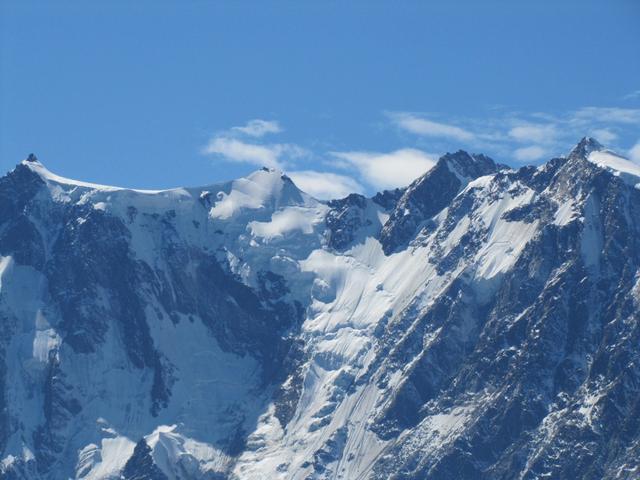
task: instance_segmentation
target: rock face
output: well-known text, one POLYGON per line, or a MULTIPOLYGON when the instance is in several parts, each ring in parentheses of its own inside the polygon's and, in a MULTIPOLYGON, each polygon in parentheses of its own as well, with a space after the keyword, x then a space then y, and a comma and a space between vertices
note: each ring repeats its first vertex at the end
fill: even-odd
POLYGON ((406 189, 398 201, 391 216, 382 229, 380 236, 380 241, 386 254, 396 251, 405 247, 414 236, 419 225, 424 222, 429 220, 442 210, 447 207, 456 195, 472 180, 484 175, 495 173, 499 167, 489 158, 483 155, 471 155, 463 151, 459 151, 455 153, 443 156, 432 169, 416 180, 406 189))
POLYGON ((539 166, 511 170, 482 155, 445 154, 434 168, 405 189, 321 203, 297 189, 287 176, 263 169, 246 178, 205 187, 159 191, 136 191, 79 182, 55 176, 32 155, 0 180, 0 477, 12 479, 307 479, 434 479, 639 478, 640 462, 640 168, 586 137, 566 156, 539 166))
POLYGON ((167 476, 158 468, 153 459, 150 448, 146 443, 144 438, 137 443, 132 455, 126 463, 121 475, 124 480, 167 480, 167 476))

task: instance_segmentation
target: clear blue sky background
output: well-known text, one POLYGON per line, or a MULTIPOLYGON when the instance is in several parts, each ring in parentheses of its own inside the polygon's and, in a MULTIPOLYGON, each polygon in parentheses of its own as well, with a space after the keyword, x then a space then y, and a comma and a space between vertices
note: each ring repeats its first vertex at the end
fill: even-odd
POLYGON ((637 0, 487 1, 216 2, 184 1, 41 2, 4 0, 0 5, 0 167, 5 172, 32 151, 55 173, 94 182, 144 188, 205 184, 246 174, 262 162, 307 175, 300 182, 323 182, 329 196, 333 186, 371 191, 403 182, 445 151, 461 149, 485 152, 508 164, 535 163, 564 152, 583 135, 592 134, 619 152, 640 160, 640 148, 632 149, 640 139, 640 4, 637 0), (265 119, 268 132, 235 129, 253 119, 265 119), (314 176, 308 172, 333 172, 334 176, 314 176))

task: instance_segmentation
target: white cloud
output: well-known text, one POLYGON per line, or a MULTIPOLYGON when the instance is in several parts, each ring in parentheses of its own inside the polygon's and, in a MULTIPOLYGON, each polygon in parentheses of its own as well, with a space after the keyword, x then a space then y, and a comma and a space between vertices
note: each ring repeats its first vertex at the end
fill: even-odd
POLYGON ((618 138, 617 134, 609 129, 603 128, 599 129, 595 129, 591 130, 590 135, 602 143, 607 144, 614 141, 618 138))
POLYGON ((623 98, 628 100, 633 99, 640 98, 640 90, 636 90, 636 91, 631 92, 623 97, 623 98))
MULTIPOLYGON (((483 151, 506 158, 510 156, 517 162, 532 163, 548 158, 553 154, 564 151, 568 145, 585 135, 593 136, 605 144, 617 143, 627 139, 640 123, 640 109, 612 107, 585 107, 559 114, 531 113, 503 111, 483 119, 465 119, 461 127, 446 119, 446 123, 432 121, 420 115, 407 112, 389 112, 385 114, 390 122, 401 130, 425 137, 434 143, 433 149, 458 149, 465 143, 483 151)), ((303 158, 312 154, 296 144, 265 142, 264 136, 284 131, 281 125, 275 120, 252 119, 244 125, 217 132, 201 152, 223 160, 295 171, 290 176, 303 190, 320 199, 344 197, 350 193, 364 191, 363 185, 377 189, 406 186, 433 166, 437 157, 418 149, 406 148, 388 152, 354 151, 329 152, 332 158, 328 168, 338 173, 316 171, 303 158), (338 174, 340 169, 352 173, 352 177, 338 174)), ((640 162, 640 146, 636 145, 628 153, 634 160, 640 162)))
POLYGON ((431 121, 408 113, 391 113, 389 115, 393 122, 399 127, 409 132, 419 135, 434 137, 444 137, 466 142, 474 140, 475 136, 472 132, 456 126, 448 124, 431 121))
POLYGON ((267 134, 274 133, 278 133, 284 131, 277 121, 270 121, 259 119, 255 119, 248 121, 246 125, 241 127, 234 127, 230 130, 253 137, 261 137, 267 134))
POLYGON ((208 154, 216 155, 230 161, 253 164, 257 166, 262 166, 283 169, 286 158, 298 158, 305 155, 306 151, 300 147, 290 144, 267 144, 263 145, 257 144, 247 143, 237 139, 224 136, 214 136, 203 150, 203 153, 208 154))
POLYGON ((514 156, 518 161, 523 162, 535 161, 540 159, 544 157, 548 154, 547 150, 542 147, 538 146, 530 146, 517 149, 514 152, 514 156))
POLYGON ((512 138, 518 141, 523 142, 550 143, 556 139, 557 133, 557 129, 555 125, 551 124, 524 124, 511 128, 507 134, 512 138))
POLYGON ((364 188, 355 180, 347 176, 333 173, 313 171, 308 170, 306 171, 299 171, 287 172, 287 174, 300 189, 318 199, 325 200, 343 198, 352 193, 360 193, 364 192, 364 188))
POLYGON ((573 113, 573 115, 569 122, 580 124, 595 122, 604 123, 640 124, 640 109, 609 107, 585 107, 573 113))
POLYGON ((437 161, 432 156, 418 149, 405 148, 388 153, 366 152, 330 152, 334 157, 347 163, 358 170, 364 179, 373 186, 379 189, 388 189, 407 185, 433 167, 437 161))
POLYGON ((502 109, 484 118, 465 118, 463 123, 453 121, 444 117, 442 122, 437 122, 427 119, 421 115, 408 112, 387 112, 386 114, 392 124, 404 130, 415 134, 427 136, 436 140, 438 149, 458 149, 466 143, 474 146, 474 148, 500 156, 514 155, 519 161, 528 162, 542 159, 551 154, 564 151, 568 145, 587 135, 597 138, 603 143, 610 145, 628 137, 632 130, 640 126, 640 108, 604 107, 589 106, 562 113, 524 112, 502 109))
POLYGON ((628 151, 629 158, 633 161, 637 163, 640 163, 640 141, 639 141, 628 151))

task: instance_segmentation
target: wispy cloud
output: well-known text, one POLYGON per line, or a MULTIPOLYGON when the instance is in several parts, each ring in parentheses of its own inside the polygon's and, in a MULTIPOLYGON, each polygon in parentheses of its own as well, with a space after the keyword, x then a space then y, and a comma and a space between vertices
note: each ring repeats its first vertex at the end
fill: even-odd
POLYGON ((246 125, 233 127, 227 130, 217 132, 202 150, 202 154, 211 155, 220 160, 276 168, 280 170, 291 169, 288 173, 289 177, 304 191, 317 198, 324 200, 344 197, 352 193, 360 193, 365 191, 364 187, 352 177, 331 172, 324 172, 312 170, 296 169, 302 158, 312 155, 309 151, 295 144, 289 143, 267 143, 261 138, 268 134, 281 133, 283 129, 278 122, 255 119, 249 121, 246 125))
POLYGON ((462 147, 498 155, 503 162, 533 162, 556 155, 566 154, 577 140, 586 135, 594 136, 610 148, 620 148, 616 143, 622 138, 628 138, 629 134, 640 126, 640 109, 634 108, 587 106, 562 113, 536 112, 522 112, 510 110, 504 107, 492 110, 487 117, 481 118, 448 119, 435 113, 386 112, 390 124, 404 131, 423 137, 429 137, 429 148, 443 151, 462 147), (437 123, 430 118, 439 118, 437 123))
MULTIPOLYGON (((269 136, 285 131, 276 120, 251 119, 246 124, 215 133, 201 152, 220 160, 290 170, 289 176, 304 190, 320 199, 342 198, 350 193, 394 188, 407 185, 426 172, 436 163, 438 155, 427 153, 434 151, 453 151, 463 148, 496 156, 496 160, 510 164, 535 163, 567 153, 581 136, 589 135, 598 139, 609 148, 626 153, 633 160, 640 163, 640 140, 631 148, 624 141, 635 140, 640 122, 640 109, 630 108, 589 106, 562 113, 536 112, 520 112, 502 108, 490 111, 486 117, 449 118, 432 113, 384 112, 389 126, 412 134, 409 141, 420 148, 400 148, 390 151, 343 150, 339 151, 310 151, 297 144, 264 140, 269 136)), ((404 143, 408 135, 401 135, 404 143)))
POLYGON ((508 133, 509 137, 517 141, 522 142, 551 143, 555 141, 558 134, 556 125, 552 124, 523 124, 511 128, 508 133))
POLYGON ((640 90, 636 90, 632 92, 631 92, 623 97, 623 99, 627 100, 631 100, 640 98, 640 90))
POLYGON ((246 125, 233 127, 231 131, 257 138, 262 137, 267 134, 278 133, 284 131, 278 122, 259 119, 254 119, 249 121, 248 121, 246 125))
POLYGON ((351 177, 334 173, 305 170, 289 172, 287 174, 300 189, 318 199, 327 200, 339 198, 343 198, 352 193, 363 193, 365 189, 363 186, 351 177))
POLYGON ((539 160, 547 156, 549 153, 546 149, 540 146, 535 145, 531 146, 519 148, 514 151, 514 157, 517 161, 522 162, 530 162, 539 160))
POLYGON ((400 128, 414 134, 432 137, 443 137, 465 142, 471 141, 475 139, 475 134, 465 129, 455 125, 437 122, 405 112, 394 112, 388 114, 389 118, 400 128))
POLYGON ((235 138, 224 136, 214 136, 203 150, 203 153, 207 154, 214 155, 225 160, 275 168, 282 169, 286 167, 288 159, 294 159, 302 157, 306 154, 306 150, 296 145, 290 144, 260 144, 248 143, 235 138))
POLYGON ((589 136, 597 138, 601 143, 608 144, 618 139, 619 135, 609 129, 605 128, 596 128, 589 131, 589 136))
POLYGON ((251 164, 260 167, 264 166, 281 170, 287 167, 291 161, 305 156, 308 152, 298 145, 286 143, 263 143, 260 139, 267 134, 278 133, 284 131, 277 121, 270 121, 258 119, 249 120, 244 126, 236 126, 228 130, 217 132, 202 150, 203 154, 212 155, 217 158, 228 161, 251 164), (252 141, 246 141, 243 137, 253 137, 252 141))
POLYGON ((640 124, 640 109, 611 107, 584 107, 574 112, 570 119, 570 123, 578 124, 591 123, 595 122, 609 124, 640 124))
POLYGON ((421 150, 410 148, 405 148, 386 153, 357 151, 343 152, 331 152, 332 156, 341 161, 343 166, 348 165, 356 169, 367 183, 379 189, 388 189, 407 185, 433 167, 436 162, 435 157, 421 150))

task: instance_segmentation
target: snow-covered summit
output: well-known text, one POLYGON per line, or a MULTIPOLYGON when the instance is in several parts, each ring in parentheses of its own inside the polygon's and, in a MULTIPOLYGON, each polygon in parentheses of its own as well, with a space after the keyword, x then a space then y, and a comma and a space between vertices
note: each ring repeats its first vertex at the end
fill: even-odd
POLYGON ((301 191, 288 176, 277 170, 263 168, 243 178, 230 182, 216 192, 212 189, 207 190, 209 194, 213 195, 214 206, 211 213, 213 217, 221 219, 228 219, 246 209, 265 209, 273 211, 286 206, 313 207, 320 203, 309 195, 301 191))
POLYGON ((43 181, 52 186, 58 186, 66 188, 72 188, 79 187, 87 189, 92 189, 104 191, 108 191, 129 190, 141 193, 157 193, 164 190, 145 190, 127 189, 113 186, 103 185, 75 180, 58 175, 48 170, 44 165, 34 154, 30 154, 27 159, 23 160, 20 164, 27 168, 40 177, 43 181))
POLYGON ((183 205, 197 203, 207 207, 211 217, 222 221, 242 216, 244 212, 255 212, 248 214, 251 220, 268 216, 280 209, 290 207, 320 208, 321 203, 299 189, 287 175, 276 169, 264 167, 242 178, 198 187, 180 187, 158 190, 138 189, 99 184, 70 179, 56 174, 47 169, 32 153, 28 159, 22 161, 17 168, 22 168, 31 173, 45 184, 53 199, 60 201, 85 204, 90 203, 121 211, 125 205, 145 205, 151 208, 170 208, 171 203, 178 199, 183 205))
POLYGON ((636 187, 640 186, 640 165, 619 154, 608 149, 592 137, 584 137, 570 152, 568 158, 576 158, 582 160, 587 160, 591 163, 611 173, 615 176, 619 177, 628 184, 636 187))

